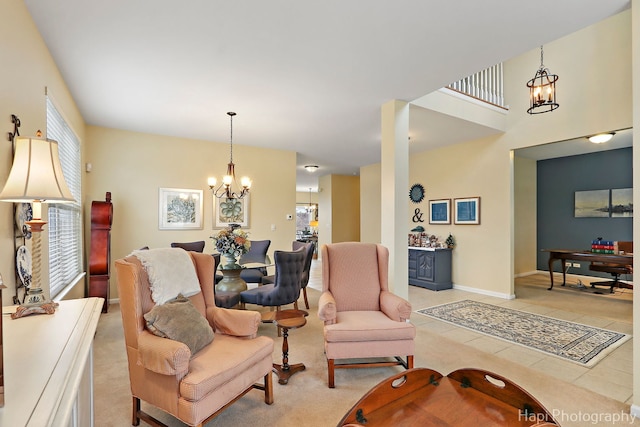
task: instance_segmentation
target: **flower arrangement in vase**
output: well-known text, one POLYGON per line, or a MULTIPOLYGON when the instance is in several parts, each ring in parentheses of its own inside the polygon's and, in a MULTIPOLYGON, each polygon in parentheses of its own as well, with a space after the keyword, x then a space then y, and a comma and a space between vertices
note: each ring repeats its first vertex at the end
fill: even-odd
POLYGON ((233 224, 219 231, 215 236, 211 236, 217 250, 226 261, 224 265, 221 266, 222 269, 230 269, 241 268, 237 263, 238 258, 249 251, 251 244, 250 240, 248 238, 248 233, 243 230, 237 224, 233 224))

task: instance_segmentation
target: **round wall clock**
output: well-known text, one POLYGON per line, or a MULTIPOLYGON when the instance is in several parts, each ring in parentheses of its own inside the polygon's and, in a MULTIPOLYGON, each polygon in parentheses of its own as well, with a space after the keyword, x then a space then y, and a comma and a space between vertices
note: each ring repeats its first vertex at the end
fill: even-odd
POLYGON ((425 191, 424 187, 420 184, 414 184, 411 188, 409 193, 409 197, 412 202, 416 203, 420 203, 424 198, 425 191))

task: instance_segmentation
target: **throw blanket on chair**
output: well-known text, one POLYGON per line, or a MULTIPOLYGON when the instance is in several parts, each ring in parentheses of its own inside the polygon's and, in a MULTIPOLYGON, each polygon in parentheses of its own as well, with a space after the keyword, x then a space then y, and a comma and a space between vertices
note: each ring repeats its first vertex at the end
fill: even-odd
POLYGON ((131 253, 139 259, 146 271, 149 278, 152 299, 159 306, 181 294, 186 297, 194 295, 201 291, 200 284, 194 266, 192 259, 186 251, 180 248, 159 248, 147 250, 136 250, 131 253))

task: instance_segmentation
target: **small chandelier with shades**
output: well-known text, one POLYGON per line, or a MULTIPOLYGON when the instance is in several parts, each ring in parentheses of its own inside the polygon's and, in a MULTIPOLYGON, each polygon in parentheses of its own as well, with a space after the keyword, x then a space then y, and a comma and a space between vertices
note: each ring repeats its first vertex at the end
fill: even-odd
POLYGON ((208 177, 208 185, 212 191, 215 197, 222 199, 222 198, 231 199, 241 199, 247 195, 251 186, 251 181, 248 177, 243 176, 240 181, 240 185, 237 184, 235 173, 235 166, 233 162, 233 117, 237 114, 234 112, 230 112, 226 113, 230 116, 230 160, 227 167, 227 173, 223 176, 221 184, 216 187, 217 181, 215 177, 208 177), (237 192, 233 189, 237 187, 237 192))
POLYGON ((530 114, 538 114, 553 111, 559 107, 556 96, 556 83, 558 76, 552 73, 543 65, 543 45, 540 48, 540 67, 533 78, 527 82, 527 86, 530 92, 530 107, 526 110, 530 114))

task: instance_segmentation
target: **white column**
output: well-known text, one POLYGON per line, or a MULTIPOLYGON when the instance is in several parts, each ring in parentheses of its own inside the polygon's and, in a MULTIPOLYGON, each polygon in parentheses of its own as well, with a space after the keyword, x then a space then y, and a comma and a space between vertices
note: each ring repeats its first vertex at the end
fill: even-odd
POLYGON ((383 105, 381 109, 381 132, 382 136, 381 155, 381 243, 388 248, 390 253, 389 272, 389 286, 391 291, 402 298, 408 298, 408 260, 407 237, 409 232, 408 209, 408 181, 409 157, 408 149, 409 127, 409 105, 406 101, 392 100, 383 105))

